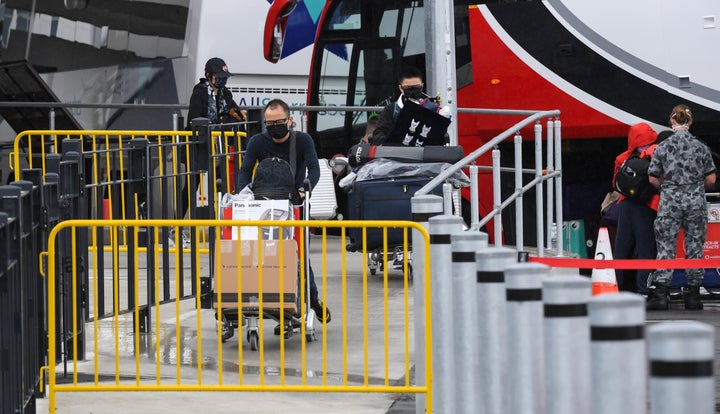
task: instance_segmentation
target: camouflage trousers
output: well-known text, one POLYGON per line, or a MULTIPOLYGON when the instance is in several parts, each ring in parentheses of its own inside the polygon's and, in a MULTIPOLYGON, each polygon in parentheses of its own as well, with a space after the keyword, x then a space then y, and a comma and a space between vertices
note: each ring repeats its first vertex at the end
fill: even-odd
MULTIPOLYGON (((687 217, 679 218, 668 216, 658 216, 654 223, 654 228, 657 245, 657 259, 672 259, 676 258, 677 240, 680 229, 684 231, 685 258, 690 259, 703 258, 703 246, 706 239, 707 221, 707 212, 702 210, 688 212, 687 217)), ((658 269, 651 273, 648 279, 648 287, 652 284, 667 286, 671 283, 672 269, 658 269)), ((705 269, 687 269, 686 272, 688 285, 696 286, 701 284, 705 269)))

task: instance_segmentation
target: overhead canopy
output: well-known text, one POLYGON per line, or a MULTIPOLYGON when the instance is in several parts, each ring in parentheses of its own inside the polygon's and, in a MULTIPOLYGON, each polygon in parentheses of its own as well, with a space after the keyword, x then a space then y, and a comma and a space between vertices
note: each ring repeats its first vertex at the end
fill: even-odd
MULTIPOLYGON (((33 68, 25 61, 18 62, 0 63, 0 102, 60 102, 56 96, 33 68)), ((26 130, 46 130, 50 128, 50 108, 0 106, 0 115, 17 134, 26 130)), ((66 108, 55 108, 55 130, 81 130, 82 128, 66 108)))

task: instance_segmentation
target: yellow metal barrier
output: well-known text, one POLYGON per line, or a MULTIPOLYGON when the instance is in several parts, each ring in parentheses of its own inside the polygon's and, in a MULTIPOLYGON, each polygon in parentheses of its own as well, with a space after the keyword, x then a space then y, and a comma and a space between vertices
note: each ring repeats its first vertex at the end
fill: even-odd
MULTIPOLYGON (((166 189, 173 194, 184 187, 189 188, 189 176, 183 175, 181 165, 189 165, 190 151, 183 151, 176 143, 189 143, 193 131, 143 130, 27 130, 17 135, 14 141, 14 149, 9 158, 10 167, 14 172, 14 180, 20 180, 22 168, 40 168, 43 175, 47 172, 47 157, 49 153, 57 154, 63 140, 79 140, 83 152, 89 155, 90 165, 82 166, 86 169, 85 183, 88 193, 90 218, 121 219, 125 220, 137 218, 128 212, 128 206, 123 201, 116 207, 117 200, 125 200, 127 171, 127 151, 130 140, 138 138, 147 139, 150 145, 156 146, 150 155, 155 161, 156 174, 149 170, 146 174, 156 176, 151 181, 155 186, 156 194, 163 194, 166 189), (156 177, 171 177, 167 180, 156 177), (156 160, 169 160, 160 163, 156 160), (97 200, 103 200, 101 205, 97 200)), ((218 179, 221 169, 226 177, 232 177, 232 162, 237 163, 238 169, 242 162, 242 153, 236 148, 231 147, 227 138, 237 138, 238 143, 247 137, 244 132, 224 131, 212 131, 213 142, 210 149, 216 168, 207 180, 199 180, 199 198, 207 200, 208 193, 219 194, 218 179), (218 140, 222 136, 227 139, 218 140)), ((184 212, 174 203, 175 197, 171 196, 169 209, 178 219, 184 212)), ((118 241, 122 250, 126 249, 127 234, 122 234, 118 241)), ((188 192, 185 202, 187 206, 196 202, 195 195, 188 192)), ((200 237, 200 248, 207 248, 206 239, 200 237)), ((140 200, 135 199, 135 211, 139 211, 140 200)), ((217 199, 212 210, 217 211, 217 199)))
MULTIPOLYGON (((220 234, 223 227, 255 227, 259 238, 264 227, 298 227, 299 270, 298 275, 301 287, 307 277, 304 264, 305 251, 314 264, 320 295, 334 311, 332 324, 322 323, 316 329, 322 343, 309 342, 304 323, 300 328, 300 340, 275 335, 264 312, 259 313, 259 337, 258 352, 247 351, 240 334, 238 345, 223 343, 222 325, 215 323, 216 314, 211 309, 201 309, 200 294, 192 301, 181 301, 179 293, 171 303, 161 304, 159 278, 154 278, 154 287, 141 286, 140 271, 159 274, 161 260, 153 260, 154 270, 136 253, 133 272, 119 267, 118 263, 126 263, 118 248, 109 253, 115 256, 112 274, 114 313, 109 319, 99 319, 95 306, 98 292, 96 261, 90 261, 90 313, 96 315, 84 330, 93 337, 87 340, 92 360, 79 364, 77 353, 77 333, 83 331, 78 325, 76 277, 72 281, 72 314, 64 329, 71 330, 73 348, 69 366, 71 382, 58 384, 56 366, 48 366, 50 413, 56 412, 58 393, 86 392, 233 391, 375 393, 416 393, 425 395, 427 407, 432 407, 431 308, 429 235, 417 222, 313 221, 311 227, 321 229, 310 246, 304 244, 307 221, 147 220, 73 220, 62 222, 51 230, 48 246, 48 337, 55 338, 57 327, 56 302, 57 242, 71 234, 73 275, 78 270, 76 234, 102 227, 126 230, 136 235, 143 231, 153 232, 157 239, 162 228, 216 228, 214 246, 220 246, 220 234), (348 254, 345 249, 347 228, 362 228, 360 246, 366 246, 368 228, 382 228, 384 250, 388 252, 388 228, 401 229, 403 236, 403 261, 400 279, 390 276, 387 255, 382 260, 385 271, 381 281, 370 277, 367 265, 369 251, 348 254), (410 236, 414 230, 422 236, 423 246, 415 246, 415 254, 423 255, 426 264, 423 275, 415 280, 424 284, 425 354, 412 356, 413 326, 410 281, 410 236), (134 275, 134 304, 131 314, 120 313, 120 284, 128 284, 128 275, 134 275), (153 320, 145 333, 140 333, 141 292, 147 294, 153 320), (424 359, 425 376, 412 385, 410 381, 411 364, 424 359), (91 374, 92 380, 83 384, 79 374, 91 374), (340 236, 327 234, 329 228, 336 228, 340 236)), ((244 260, 238 249, 237 260, 222 264, 216 251, 215 259, 193 248, 197 273, 195 283, 200 286, 200 275, 214 274, 218 313, 232 309, 245 313, 241 306, 244 260), (223 304, 222 275, 237 277, 237 301, 223 304), (228 265, 236 268, 227 273, 228 265)), ((279 263, 273 267, 249 265, 258 272, 257 308, 266 309, 262 273, 279 270, 280 292, 283 292, 284 269, 295 269, 295 263, 284 263, 283 244, 279 243, 279 263)), ((171 288, 178 290, 183 281, 176 265, 171 288)), ((54 362, 59 351, 51 340, 47 359, 54 362)), ((300 315, 305 314, 306 290, 300 288, 300 315)), ((285 309, 284 295, 280 294, 278 309, 285 309)), ((291 314, 280 310, 280 323, 291 314)), ((261 249, 257 249, 257 263, 263 263, 261 249)), ((181 248, 172 252, 176 259, 184 253, 181 248)), ((167 253, 156 249, 155 256, 167 253)))
MULTIPOLYGON (((13 151, 9 155, 10 168, 14 171, 14 179, 19 181, 22 168, 40 168, 45 175, 46 170, 46 157, 48 153, 58 153, 62 139, 80 140, 83 151, 93 151, 91 177, 86 177, 86 184, 96 184, 108 180, 108 174, 114 172, 123 180, 125 172, 125 161, 123 157, 115 157, 108 149, 122 150, 129 140, 140 138, 147 139, 149 143, 162 146, 158 149, 158 157, 163 159, 163 139, 173 138, 176 142, 188 142, 193 133, 189 131, 145 130, 26 130, 17 135, 14 141, 13 151)), ((230 147, 227 139, 218 142, 217 138, 222 136, 226 138, 235 137, 240 140, 248 138, 245 132, 221 131, 212 131, 213 143, 210 154, 220 163, 221 168, 229 175, 231 163, 237 160, 239 168, 242 161, 241 154, 233 154, 240 149, 230 147)), ((178 146, 168 146, 166 150, 171 159, 171 171, 164 171, 164 163, 158 163, 159 175, 178 174, 181 162, 187 165, 187 160, 181 160, 179 151, 172 151, 178 146)), ((217 181, 212 180, 212 190, 217 193, 217 181)), ((114 218, 128 219, 123 208, 121 217, 114 218)), ((178 182, 174 182, 174 187, 179 189, 178 182)), ((208 189, 201 189, 205 195, 208 189)), ((107 199, 112 200, 111 193, 107 199)))

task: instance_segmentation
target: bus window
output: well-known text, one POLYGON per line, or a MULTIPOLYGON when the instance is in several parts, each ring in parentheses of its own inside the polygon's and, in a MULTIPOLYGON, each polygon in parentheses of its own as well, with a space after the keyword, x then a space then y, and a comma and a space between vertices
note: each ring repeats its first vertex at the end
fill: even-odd
POLYGON ((330 18, 327 30, 355 30, 361 28, 361 2, 357 1, 344 1, 337 7, 336 7, 334 12, 330 18))
POLYGON ((378 36, 382 38, 386 37, 398 38, 402 51, 402 56, 420 55, 425 53, 425 26, 424 24, 425 12, 423 7, 409 7, 400 9, 389 9, 384 12, 378 28, 378 36))
POLYGON ((331 110, 332 106, 377 106, 393 98, 396 81, 394 73, 393 57, 394 53, 391 47, 381 48, 361 42, 358 44, 328 44, 324 49, 318 94, 318 105, 331 107, 326 111, 318 112, 316 116, 316 129, 321 150, 326 156, 329 151, 343 152, 363 136, 368 114, 363 111, 348 112, 331 110), (345 59, 339 57, 335 52, 342 48, 345 59))
MULTIPOLYGON (((344 105, 380 106, 397 98, 397 77, 402 68, 410 66, 425 70, 425 15, 424 2, 415 0, 328 0, 327 13, 319 24, 315 47, 308 99, 310 105, 330 106, 344 105)), ((330 157, 337 152, 344 152, 361 137, 368 114, 363 112, 348 113, 329 110, 321 113, 310 113, 308 117, 308 131, 315 137, 321 156, 330 157)), ((456 61, 459 67, 466 65, 469 70, 469 44, 467 30, 458 30, 459 41, 456 61)), ((455 6, 456 27, 467 29, 467 6, 455 6)), ((470 70, 459 71, 459 80, 459 85, 464 86, 471 82, 470 70)))

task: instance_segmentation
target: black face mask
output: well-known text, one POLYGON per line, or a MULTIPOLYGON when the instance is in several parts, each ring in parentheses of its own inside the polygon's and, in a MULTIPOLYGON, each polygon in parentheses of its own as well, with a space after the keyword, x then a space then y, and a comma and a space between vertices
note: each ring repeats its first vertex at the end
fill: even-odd
POLYGON ((423 95, 422 91, 422 87, 418 86, 414 86, 416 87, 409 87, 403 88, 403 95, 406 97, 404 98, 416 100, 422 99, 423 95))
POLYGON ((227 80, 227 78, 217 78, 216 76, 214 84, 216 88, 220 89, 226 86, 227 80))
POLYGON ((281 139, 287 135, 289 131, 287 124, 283 124, 279 125, 270 125, 266 126, 267 131, 270 136, 275 139, 281 139))

